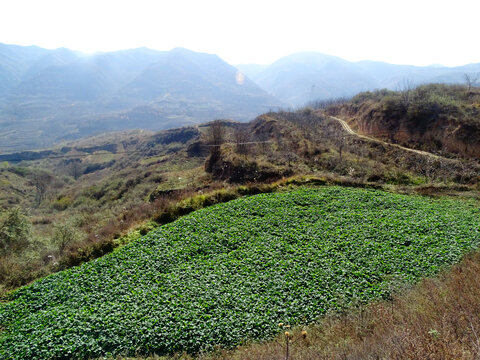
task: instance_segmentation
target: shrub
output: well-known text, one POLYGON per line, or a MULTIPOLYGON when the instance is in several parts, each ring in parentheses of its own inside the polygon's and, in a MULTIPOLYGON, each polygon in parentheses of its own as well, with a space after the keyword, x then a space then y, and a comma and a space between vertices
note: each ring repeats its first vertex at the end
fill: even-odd
POLYGON ((78 231, 71 222, 66 222, 59 224, 55 225, 53 237, 53 242, 58 248, 60 253, 63 253, 66 248, 71 244, 77 241, 81 237, 78 231))
POLYGON ((69 207, 73 203, 73 199, 71 197, 65 196, 63 196, 57 199, 52 203, 52 207, 56 210, 61 211, 63 211, 69 207))
POLYGON ((392 94, 382 99, 382 108, 384 113, 387 118, 393 117, 394 118, 401 118, 405 116, 407 108, 398 94, 392 94))
POLYGON ((19 252, 23 250, 28 246, 31 233, 31 225, 27 217, 23 213, 20 208, 17 207, 7 212, 4 220, 0 225, 0 253, 7 254, 10 252, 19 252))

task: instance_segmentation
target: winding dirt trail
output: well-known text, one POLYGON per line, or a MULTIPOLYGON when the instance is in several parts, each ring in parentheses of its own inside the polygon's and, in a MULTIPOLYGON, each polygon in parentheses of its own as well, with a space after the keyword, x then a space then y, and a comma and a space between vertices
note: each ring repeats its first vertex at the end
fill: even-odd
POLYGON ((400 145, 391 143, 375 138, 360 134, 356 133, 348 124, 345 120, 333 116, 329 116, 330 118, 335 120, 339 122, 342 127, 348 134, 356 136, 367 140, 376 142, 381 143, 385 145, 395 147, 407 151, 411 152, 430 157, 435 159, 439 159, 452 161, 453 159, 446 158, 429 152, 414 149, 405 147, 400 145))

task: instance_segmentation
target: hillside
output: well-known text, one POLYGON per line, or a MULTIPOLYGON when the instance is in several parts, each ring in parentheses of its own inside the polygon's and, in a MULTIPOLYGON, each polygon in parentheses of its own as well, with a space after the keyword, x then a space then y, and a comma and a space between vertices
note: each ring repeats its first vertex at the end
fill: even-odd
POLYGON ((174 49, 168 53, 143 48, 106 53, 87 55, 66 49, 47 50, 38 48, 27 48, 0 44, 0 77, 4 79, 0 93, 0 152, 9 152, 50 146, 57 143, 105 132, 139 128, 158 130, 203 122, 216 118, 231 118, 242 121, 248 121, 263 112, 281 105, 280 101, 275 99, 247 78, 238 78, 237 69, 221 60, 218 56, 198 53, 184 49, 174 49))
MULTIPOLYGON (((191 186, 202 186, 203 178, 199 175, 192 183, 193 173, 203 168, 204 158, 187 155, 187 147, 200 137, 200 131, 195 128, 183 128, 178 130, 155 133, 143 131, 133 131, 110 134, 66 144, 60 147, 34 152, 24 152, 3 157, 0 167, 0 233, 3 222, 19 208, 21 215, 17 220, 23 223, 28 231, 13 236, 23 245, 3 252, 0 244, 0 290, 16 287, 35 278, 101 255, 105 249, 112 250, 112 241, 128 232, 131 227, 138 226, 148 220, 164 206, 184 195, 181 188, 191 186), (156 201, 148 196, 158 188, 167 190, 176 189, 180 193, 169 195, 156 201)), ((4 243, 6 239, 0 235, 0 243, 4 243)))
POLYGON ((0 291, 15 288, 43 275, 69 267, 99 256, 130 240, 129 231, 140 231, 146 222, 153 219, 162 224, 200 207, 251 192, 256 193, 281 186, 291 177, 307 175, 326 183, 382 187, 398 186, 401 191, 427 193, 445 192, 457 193, 459 189, 465 193, 474 192, 478 184, 479 165, 475 160, 433 158, 392 146, 349 135, 337 121, 324 115, 322 110, 303 109, 295 112, 267 113, 246 124, 227 120, 159 132, 133 131, 114 133, 64 144, 39 151, 29 151, 0 156, 0 226, 10 215, 31 230, 16 235, 26 246, 12 252, 0 253, 0 291), (218 123, 224 131, 219 152, 212 152, 212 127, 218 123), (70 229, 71 235, 65 237, 59 229, 70 229), (17 217, 16 208, 24 215, 17 217))
POLYGON ((358 94, 353 99, 342 104, 331 106, 328 111, 342 117, 361 133, 407 146, 429 151, 445 156, 452 157, 460 156, 466 158, 477 159, 480 155, 480 91, 477 87, 469 89, 465 86, 459 86, 436 84, 431 84, 396 92, 385 90, 358 94))
POLYGON ((248 339, 260 339, 276 334, 279 321, 291 324, 311 322, 327 312, 388 295, 393 282, 408 283, 437 272, 443 266, 459 260, 463 253, 478 246, 479 212, 472 203, 388 194, 380 191, 327 187, 243 198, 196 212, 157 230, 106 257, 48 277, 12 294, 10 302, 0 306, 0 360, 14 356, 35 359, 150 353, 163 354, 181 350, 192 352, 211 349, 216 345, 233 346, 248 339))
POLYGON ((395 90, 407 88, 415 84, 432 82, 465 83, 465 74, 475 79, 480 70, 478 63, 452 68, 437 66, 419 67, 370 61, 350 62, 337 57, 313 52, 295 54, 282 58, 270 65, 237 65, 241 72, 215 55, 196 53, 179 47, 165 53, 144 48, 88 55, 62 48, 55 50, 0 44, 0 152, 5 153, 44 147, 105 132, 139 128, 157 130, 195 124, 218 118, 228 118, 240 121, 248 121, 267 111, 284 106, 297 106, 316 100, 352 96, 361 91, 385 88, 395 90))
MULTIPOLYGON (((189 231, 186 222, 193 221, 198 233, 177 234, 182 239, 213 233, 219 235, 209 238, 211 248, 205 249, 200 240, 190 248, 172 248, 172 262, 184 269, 200 268, 195 259, 206 260, 229 243, 217 244, 223 235, 243 241, 242 226, 253 232, 252 223, 230 224, 227 234, 218 226, 202 229, 204 222, 195 215, 184 217, 196 210, 253 194, 274 192, 271 199, 279 199, 275 206, 252 196, 250 205, 267 212, 258 213, 247 207, 245 211, 251 215, 227 212, 232 220, 254 220, 263 230, 258 237, 274 241, 279 236, 290 236, 297 240, 282 240, 281 254, 298 257, 296 251, 321 251, 321 247, 295 249, 305 237, 315 238, 331 230, 324 222, 320 229, 308 228, 319 219, 310 217, 324 213, 324 221, 331 214, 351 221, 339 223, 336 232, 330 234, 329 239, 336 239, 341 229, 358 238, 391 240, 389 256, 402 255, 402 263, 416 259, 411 271, 402 266, 400 279, 411 281, 426 274, 434 274, 444 263, 430 263, 444 258, 447 264, 456 260, 475 243, 462 243, 458 249, 448 240, 448 251, 433 257, 432 249, 412 247, 413 240, 399 243, 405 237, 386 233, 369 235, 367 231, 390 231, 391 226, 372 226, 363 230, 353 228, 371 220, 358 218, 364 211, 363 203, 371 204, 369 219, 405 226, 398 231, 426 241, 424 245, 441 249, 443 245, 432 241, 431 233, 423 230, 439 225, 434 237, 450 236, 452 231, 461 231, 471 215, 478 219, 473 199, 478 199, 479 165, 476 160, 457 157, 428 156, 375 140, 350 134, 327 113, 343 114, 349 107, 343 102, 317 110, 306 108, 291 112, 283 111, 266 113, 247 123, 224 120, 159 132, 135 131, 118 132, 66 143, 43 150, 22 152, 0 157, 0 298, 6 300, 9 291, 52 273, 58 273, 33 283, 31 289, 82 269, 106 263, 123 251, 135 251, 135 241, 153 229, 162 237, 162 249, 175 240, 162 233, 180 224, 189 231), (403 197, 382 192, 370 199, 371 190, 356 206, 357 193, 352 189, 339 189, 327 196, 325 202, 315 203, 317 196, 294 195, 295 201, 283 193, 305 186, 334 185, 382 189, 395 193, 430 195, 435 198, 450 195, 453 199, 438 202, 424 197, 403 197), (418 224, 424 218, 411 212, 419 209, 436 217, 428 223, 418 224), (294 224, 293 230, 277 231, 285 224, 283 220, 294 224), (338 203, 330 195, 340 200, 343 206, 324 208, 338 203), (432 254, 430 258, 418 261, 420 254, 432 254), (413 228, 408 228, 407 220, 417 222, 413 228), (387 211, 384 218, 378 216, 380 209, 387 211), (276 206, 296 202, 287 207, 276 206), (441 212, 455 215, 450 218, 441 212), (93 262, 109 253, 113 254, 93 262)), ((275 323, 252 314, 253 324, 229 328, 232 336, 204 337, 191 331, 192 320, 186 318, 182 347, 156 348, 160 353, 207 347, 217 341, 228 347, 246 338, 256 339, 276 334, 275 323), (189 340, 191 336, 202 340, 200 344, 189 340)), ((96 340, 113 351, 133 353, 122 339, 142 342, 146 355, 155 349, 145 333, 124 332, 96 340)), ((281 273, 271 264, 272 278, 287 273, 293 276, 277 283, 295 290, 296 273, 303 274, 291 260, 286 262, 293 270, 280 266, 281 273)), ((386 295, 380 275, 378 288, 354 291, 362 301, 370 299, 370 295, 386 295)), ((333 310, 343 309, 343 301, 331 307, 315 306, 304 312, 314 320, 329 308, 333 310)), ((6 349, 25 349, 0 329, 6 349)), ((309 305, 298 300, 309 296, 291 290, 296 298, 287 297, 292 306, 309 305)), ((124 325, 110 326, 100 320, 97 328, 112 334, 124 325)), ((209 208, 200 213, 214 220, 216 208, 209 208)), ((292 309, 291 323, 304 323, 292 309)), ((93 347, 89 356, 96 356, 104 352, 93 347)), ((248 253, 242 253, 241 259, 256 259, 248 253)), ((86 346, 82 337, 73 345, 86 346)), ((263 308, 250 302, 251 311, 263 308)), ((136 296, 134 288, 125 305, 136 296)), ((360 256, 357 252, 346 260, 350 261, 360 256)), ((335 241, 329 249, 329 253, 338 247, 335 241)), ((377 284, 361 280, 357 285, 377 284)), ((16 310, 8 310, 9 316, 15 316, 16 310)), ((126 317, 125 324, 137 321, 126 317)), ((95 298, 85 293, 85 301, 95 298)), ((334 283, 343 284, 343 280, 335 278, 334 283)), ((245 277, 245 287, 252 280, 245 277)), ((235 288, 248 290, 236 283, 235 288)), ((253 272, 248 263, 242 264, 253 272)), ((155 251, 159 256, 166 251, 155 251)))
POLYGON ((266 67, 251 65, 239 67, 243 72, 268 92, 291 106, 301 106, 311 101, 353 96, 361 91, 380 89, 400 90, 408 86, 429 83, 465 84, 465 73, 475 77, 480 71, 480 64, 473 64, 457 67, 444 67, 432 66, 422 67, 407 65, 398 65, 372 61, 351 62, 334 56, 312 52, 293 54, 280 59, 266 67))

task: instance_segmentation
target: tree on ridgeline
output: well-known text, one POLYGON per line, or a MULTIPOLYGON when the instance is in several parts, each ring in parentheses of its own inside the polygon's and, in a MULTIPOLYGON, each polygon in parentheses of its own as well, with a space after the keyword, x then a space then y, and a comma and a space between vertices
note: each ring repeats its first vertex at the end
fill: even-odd
POLYGON ((206 137, 207 139, 207 143, 210 147, 210 155, 205 164, 205 170, 211 173, 214 166, 221 158, 221 146, 225 140, 226 132, 223 124, 221 120, 216 120, 211 123, 207 130, 206 137))

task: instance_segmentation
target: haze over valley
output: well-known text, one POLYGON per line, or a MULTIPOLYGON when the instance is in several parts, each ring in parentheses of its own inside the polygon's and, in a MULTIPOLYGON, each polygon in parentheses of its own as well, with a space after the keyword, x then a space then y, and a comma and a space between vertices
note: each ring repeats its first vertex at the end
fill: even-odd
POLYGON ((464 83, 465 76, 480 73, 480 63, 456 67, 395 65, 382 62, 369 61, 351 62, 337 57, 316 52, 297 53, 280 59, 269 65, 230 65, 216 55, 194 52, 180 47, 169 51, 158 51, 142 48, 89 55, 63 48, 49 50, 34 46, 28 47, 0 44, 0 152, 11 152, 44 147, 105 132, 132 129, 160 130, 199 123, 219 118, 248 121, 269 110, 303 106, 309 102, 352 96, 361 91, 385 88, 397 90, 425 83, 464 83))
POLYGON ((228 118, 241 121, 246 121, 264 112, 282 105, 281 101, 269 95, 251 80, 239 74, 237 69, 221 60, 218 56, 194 52, 186 49, 177 48, 167 52, 161 52, 143 48, 109 53, 86 55, 66 49, 47 50, 36 47, 23 47, 0 44, 0 76, 2 80, 0 91, 0 152, 44 147, 63 141, 108 131, 140 128, 158 130, 203 122, 218 118, 228 118))
POLYGON ((267 66, 251 64, 245 65, 237 65, 237 67, 261 87, 274 96, 290 106, 302 106, 311 101, 333 99, 343 97, 351 97, 362 91, 380 89, 401 90, 427 83, 465 84, 465 74, 469 75, 477 79, 480 72, 480 63, 454 67, 448 67, 435 65, 429 66, 397 65, 376 61, 367 61, 351 62, 335 56, 314 52, 301 52, 284 57, 267 66))

